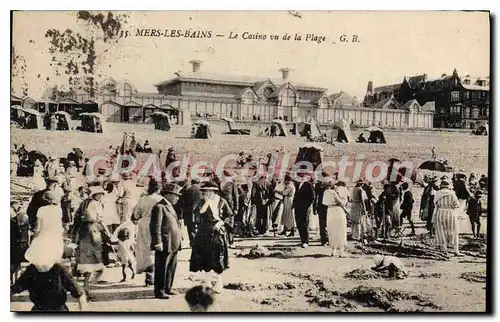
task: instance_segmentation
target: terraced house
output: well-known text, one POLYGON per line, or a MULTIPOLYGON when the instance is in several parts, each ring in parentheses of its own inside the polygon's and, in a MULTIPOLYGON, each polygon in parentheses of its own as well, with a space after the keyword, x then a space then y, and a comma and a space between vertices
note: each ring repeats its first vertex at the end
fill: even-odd
POLYGON ((433 126, 440 128, 457 128, 472 129, 489 122, 490 94, 489 88, 490 82, 490 77, 472 77, 468 75, 461 78, 455 68, 451 75, 444 74, 435 79, 429 79, 426 74, 408 77, 404 77, 402 83, 377 87, 373 89, 373 82, 369 82, 363 105, 370 108, 380 108, 387 106, 398 108, 410 102, 416 103, 421 106, 424 111, 434 108, 433 126))

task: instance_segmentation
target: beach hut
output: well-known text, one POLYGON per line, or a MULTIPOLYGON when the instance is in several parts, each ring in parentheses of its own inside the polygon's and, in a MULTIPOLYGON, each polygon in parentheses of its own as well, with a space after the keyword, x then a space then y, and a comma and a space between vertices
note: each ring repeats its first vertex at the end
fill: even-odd
POLYGON ((142 105, 138 103, 133 101, 130 101, 123 104, 122 109, 122 122, 141 122, 143 119, 143 107, 142 105))
POLYGON ((169 115, 163 112, 154 112, 150 115, 153 120, 155 130, 168 131, 171 129, 169 118, 169 115))
POLYGON ((259 136, 271 136, 271 127, 275 126, 277 130, 276 135, 276 136, 285 137, 287 136, 287 129, 286 124, 283 120, 277 119, 275 119, 271 121, 270 126, 267 127, 259 133, 259 136))
POLYGON ((192 125, 191 132, 191 138, 204 139, 210 139, 213 137, 212 136, 210 128, 210 123, 207 121, 203 119, 195 121, 192 125))
POLYGON ((98 113, 82 113, 80 114, 81 122, 81 126, 76 129, 87 132, 100 133, 106 133, 106 124, 105 117, 102 115, 98 113))
POLYGON ((322 163, 323 159, 323 153, 324 149, 320 145, 312 143, 307 143, 300 146, 296 159, 295 163, 302 162, 310 162, 313 166, 314 171, 322 163))
POLYGON ((43 114, 33 109, 27 108, 23 108, 22 111, 24 114, 25 121, 24 124, 24 128, 29 129, 42 129, 43 127, 43 114))
POLYGON ((342 119, 335 122, 334 121, 331 138, 336 142, 347 143, 353 142, 352 135, 349 124, 346 119, 342 119))
POLYGON ((477 135, 483 135, 487 136, 489 132, 488 128, 488 124, 483 124, 485 125, 481 125, 475 130, 474 134, 477 135))
POLYGON ((377 127, 372 126, 364 130, 359 136, 357 140, 358 143, 370 143, 385 144, 387 143, 383 130, 377 127), (368 138, 367 141, 364 137, 364 133, 368 133, 368 138))
POLYGON ((57 130, 70 130, 70 121, 71 117, 69 113, 64 111, 59 111, 53 114, 57 117, 57 130))

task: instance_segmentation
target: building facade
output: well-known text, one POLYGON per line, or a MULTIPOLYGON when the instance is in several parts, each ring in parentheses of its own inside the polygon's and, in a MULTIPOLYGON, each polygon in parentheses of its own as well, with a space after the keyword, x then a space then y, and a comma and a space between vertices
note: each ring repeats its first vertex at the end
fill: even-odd
POLYGON ((434 105, 433 126, 439 128, 456 128, 473 129, 480 125, 488 122, 490 104, 489 77, 472 77, 468 75, 460 78, 456 68, 451 75, 444 74, 438 79, 428 79, 426 74, 409 77, 404 77, 402 83, 389 85, 373 88, 373 82, 369 81, 363 105, 368 108, 376 108, 390 99, 398 104, 403 105, 410 101, 415 100, 427 111, 434 105))
MULTIPOLYGON (((398 104, 395 109, 389 103, 376 109, 361 106, 356 98, 344 92, 328 95, 326 88, 298 83, 289 79, 290 69, 286 68, 280 69, 281 77, 277 79, 215 74, 200 71, 201 61, 191 61, 193 71, 185 73, 175 73, 174 77, 155 85, 158 93, 146 93, 138 91, 130 82, 118 82, 110 77, 103 81, 93 97, 86 93, 75 93, 61 100, 42 102, 37 107, 41 111, 46 109, 50 111, 63 109, 71 114, 96 110, 105 116, 108 122, 149 122, 151 113, 158 110, 173 114, 184 113, 201 116, 230 117, 236 120, 248 120, 257 119, 268 121, 279 117, 289 122, 306 121, 313 118, 319 123, 331 123, 343 118, 353 125, 366 126, 375 125, 379 126, 428 128, 432 127, 432 111, 423 110, 422 107, 411 107, 398 104)), ((179 120, 188 118, 178 117, 179 120)))

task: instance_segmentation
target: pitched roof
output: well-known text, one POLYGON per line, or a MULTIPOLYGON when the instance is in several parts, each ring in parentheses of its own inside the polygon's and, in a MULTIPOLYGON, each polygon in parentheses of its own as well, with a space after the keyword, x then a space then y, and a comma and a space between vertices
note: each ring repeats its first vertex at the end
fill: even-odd
POLYGON ((397 84, 388 85, 377 87, 374 89, 374 93, 388 92, 392 92, 395 90, 400 88, 401 86, 401 84, 399 83, 397 84))
POLYGON ((403 104, 401 108, 407 110, 409 110, 412 105, 416 103, 417 104, 419 109, 421 109, 421 107, 417 100, 415 99, 413 99, 408 101, 404 104, 403 104))
POLYGON ((137 92, 136 92, 134 96, 138 98, 151 98, 164 99, 168 96, 162 94, 156 93, 137 92))
POLYGON ((388 109, 393 103, 399 110, 401 107, 401 105, 395 100, 393 96, 390 97, 385 99, 384 99, 376 103, 373 107, 373 108, 378 109, 388 109))
POLYGON ((425 111, 430 111, 434 112, 435 110, 435 102, 433 101, 429 101, 427 102, 422 106, 422 110, 425 111))
POLYGON ((235 97, 238 98, 242 98, 242 97, 245 93, 249 91, 250 92, 252 93, 255 98, 257 98, 258 97, 254 91, 249 87, 245 87, 247 88, 244 88, 238 91, 238 92, 235 97))
POLYGON ((410 87, 410 88, 414 89, 421 83, 425 83, 427 76, 426 74, 422 74, 424 75, 420 75, 412 76, 407 78, 407 81, 410 87))
POLYGON ((489 86, 472 85, 463 84, 462 82, 462 86, 466 89, 471 90, 479 90, 488 91, 490 90, 489 86))
MULTIPOLYGON (((265 82, 268 78, 249 76, 222 74, 199 72, 188 72, 186 73, 181 73, 177 76, 168 80, 155 84, 156 87, 180 81, 184 81, 219 84, 225 84, 254 87, 258 82, 265 82)), ((319 87, 301 83, 293 82, 295 87, 298 89, 322 91, 326 91, 326 88, 319 87)), ((281 79, 268 79, 278 87, 288 82, 281 79)))
POLYGON ((62 104, 80 104, 79 102, 73 99, 69 98, 63 98, 57 101, 59 102, 57 103, 62 104))

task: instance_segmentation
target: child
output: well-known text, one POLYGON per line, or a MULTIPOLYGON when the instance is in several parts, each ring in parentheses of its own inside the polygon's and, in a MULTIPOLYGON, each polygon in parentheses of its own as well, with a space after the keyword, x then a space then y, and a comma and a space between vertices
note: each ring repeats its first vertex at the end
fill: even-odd
POLYGON ((48 248, 43 254, 38 253, 30 258, 30 264, 11 288, 11 295, 23 292, 25 290, 29 290, 30 298, 34 305, 32 311, 52 312, 61 311, 69 311, 66 305, 67 297, 67 292, 70 292, 72 296, 79 300, 80 311, 83 311, 86 307, 86 297, 83 290, 60 262, 60 255, 57 250, 48 248))
POLYGON ((376 255, 372 258, 376 266, 371 269, 380 272, 388 272, 388 277, 393 278, 402 279, 407 276, 404 265, 399 258, 392 256, 376 255))
POLYGON ((134 254, 134 238, 130 235, 132 235, 130 227, 124 226, 125 223, 116 229, 116 234, 117 240, 112 237, 112 242, 117 242, 118 246, 118 250, 117 254, 120 260, 122 268, 122 280, 119 282, 125 282, 127 278, 126 273, 127 266, 132 272, 131 280, 135 278, 135 268, 134 270, 136 260, 134 254))
POLYGON ((483 206, 481 200, 482 192, 479 190, 474 193, 474 198, 471 198, 468 202, 467 213, 469 217, 474 238, 480 238, 480 229, 481 227, 480 218, 483 213, 487 213, 483 206))
POLYGON ((381 193, 378 200, 375 204, 374 209, 374 214, 376 223, 376 227, 375 238, 378 239, 380 235, 379 236, 379 231, 383 234, 383 238, 387 239, 388 237, 388 232, 390 224, 390 217, 386 216, 385 207, 386 198, 384 193, 381 193), (380 231, 384 222, 384 216, 386 221, 382 231, 380 231))
POLYGON ((213 305, 214 301, 214 291, 210 288, 202 286, 196 286, 187 291, 185 299, 189 307, 192 312, 205 312, 213 305))

